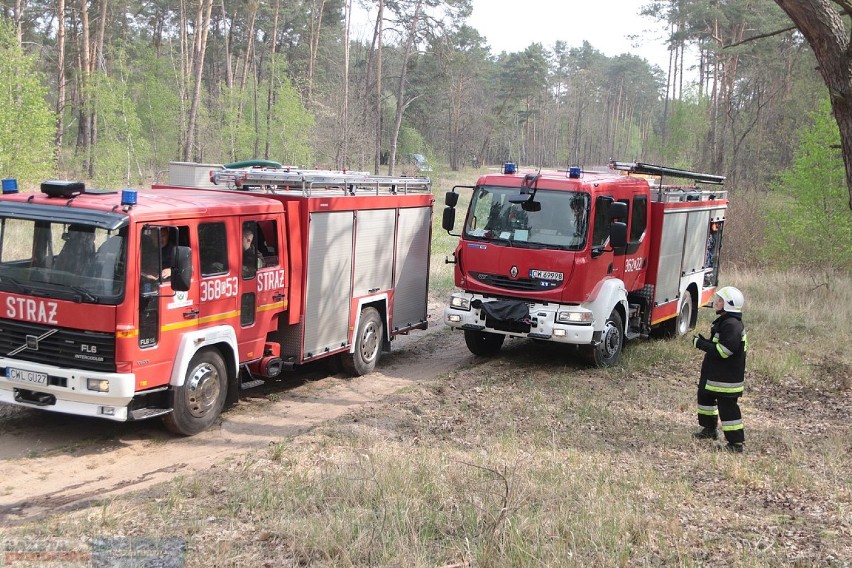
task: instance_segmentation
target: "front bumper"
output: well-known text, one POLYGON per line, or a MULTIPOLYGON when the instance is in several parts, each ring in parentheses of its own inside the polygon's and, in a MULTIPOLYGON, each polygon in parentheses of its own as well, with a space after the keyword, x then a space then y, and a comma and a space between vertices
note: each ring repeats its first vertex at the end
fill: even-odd
POLYGON ((134 373, 111 373, 68 369, 5 358, 0 358, 0 402, 21 406, 75 415, 97 417, 117 421, 128 421, 128 407, 135 394, 136 379, 134 373), (6 369, 46 375, 48 380, 42 384, 11 379, 6 369), (109 387, 106 393, 88 390, 88 383, 90 379, 98 381, 108 381, 109 387))
POLYGON ((533 302, 526 302, 529 307, 529 331, 516 331, 516 325, 508 324, 503 326, 501 322, 486 318, 482 310, 475 307, 476 301, 487 302, 495 299, 476 294, 456 293, 451 296, 450 304, 444 310, 444 322, 447 326, 456 329, 481 331, 515 337, 536 339, 568 344, 585 345, 592 344, 595 339, 595 334, 590 311, 579 306, 550 303, 544 304, 533 302), (559 313, 572 313, 589 319, 581 323, 569 323, 557 321, 559 313), (463 307, 470 306, 468 310, 463 307))

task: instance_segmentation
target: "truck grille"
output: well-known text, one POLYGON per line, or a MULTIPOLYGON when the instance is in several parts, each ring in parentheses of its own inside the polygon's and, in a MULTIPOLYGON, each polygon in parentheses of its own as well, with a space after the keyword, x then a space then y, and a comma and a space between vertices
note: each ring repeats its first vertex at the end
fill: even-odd
POLYGON ((470 272, 471 276, 484 284, 503 289, 519 291, 536 291, 551 290, 556 287, 557 283, 526 278, 519 278, 513 279, 504 275, 486 273, 470 272))
POLYGON ((4 319, 0 319, 0 356, 26 361, 76 369, 109 372, 115 372, 115 335, 110 333, 93 332, 69 329, 4 319))

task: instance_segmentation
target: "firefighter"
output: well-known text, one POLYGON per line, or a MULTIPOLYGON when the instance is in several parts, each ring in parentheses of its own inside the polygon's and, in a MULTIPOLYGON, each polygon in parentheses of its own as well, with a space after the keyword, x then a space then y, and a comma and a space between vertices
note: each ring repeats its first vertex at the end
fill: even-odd
POLYGON ((727 444, 723 449, 738 453, 743 452, 744 434, 743 421, 737 399, 743 394, 746 357, 748 346, 747 337, 742 320, 744 297, 740 290, 730 285, 718 290, 714 296, 713 306, 718 317, 712 324, 709 339, 699 334, 693 338, 693 345, 705 352, 697 391, 698 421, 702 429, 692 435, 698 439, 717 439, 717 424, 720 420, 727 444))

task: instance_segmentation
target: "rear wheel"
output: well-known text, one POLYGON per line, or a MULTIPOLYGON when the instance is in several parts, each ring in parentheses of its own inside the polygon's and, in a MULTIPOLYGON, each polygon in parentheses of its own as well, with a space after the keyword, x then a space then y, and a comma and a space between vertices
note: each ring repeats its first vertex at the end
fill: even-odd
POLYGON ((592 362, 598 367, 609 367, 614 365, 619 361, 623 346, 624 336, 624 328, 622 319, 619 313, 614 309, 608 318, 601 337, 601 342, 597 345, 589 348, 589 356, 592 362))
POLYGON ((666 335, 670 337, 677 337, 686 335, 692 326, 693 304, 692 296, 689 292, 685 292, 677 317, 673 318, 666 322, 664 330, 666 335))
POLYGON ((384 338, 383 323, 378 311, 374 308, 365 308, 361 314, 359 326, 355 339, 354 352, 350 354, 342 353, 341 362, 344 368, 350 375, 359 376, 373 372, 380 358, 382 342, 384 338))
POLYGON ((219 416, 224 406, 228 384, 228 380, 225 364, 218 352, 211 350, 204 350, 197 353, 190 362, 183 385, 173 390, 173 412, 163 418, 165 425, 170 431, 187 436, 191 436, 209 428, 219 416))
POLYGON ((499 352, 504 341, 505 337, 504 335, 474 330, 464 330, 465 342, 468 348, 474 355, 483 356, 492 356, 499 352))

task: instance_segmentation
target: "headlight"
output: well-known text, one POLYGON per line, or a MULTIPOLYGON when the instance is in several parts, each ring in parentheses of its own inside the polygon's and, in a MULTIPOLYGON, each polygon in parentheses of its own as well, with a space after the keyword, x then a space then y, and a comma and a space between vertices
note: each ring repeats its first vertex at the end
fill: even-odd
POLYGON ((590 324, 592 320, 592 315, 590 311, 562 311, 557 314, 556 323, 571 324, 590 324))
POLYGON ((451 307, 457 309, 469 311, 470 309, 470 300, 467 298, 459 296, 453 296, 451 299, 451 307))
POLYGON ((88 390, 99 392, 109 392, 109 381, 104 379, 98 379, 89 378, 87 381, 87 386, 88 390))

